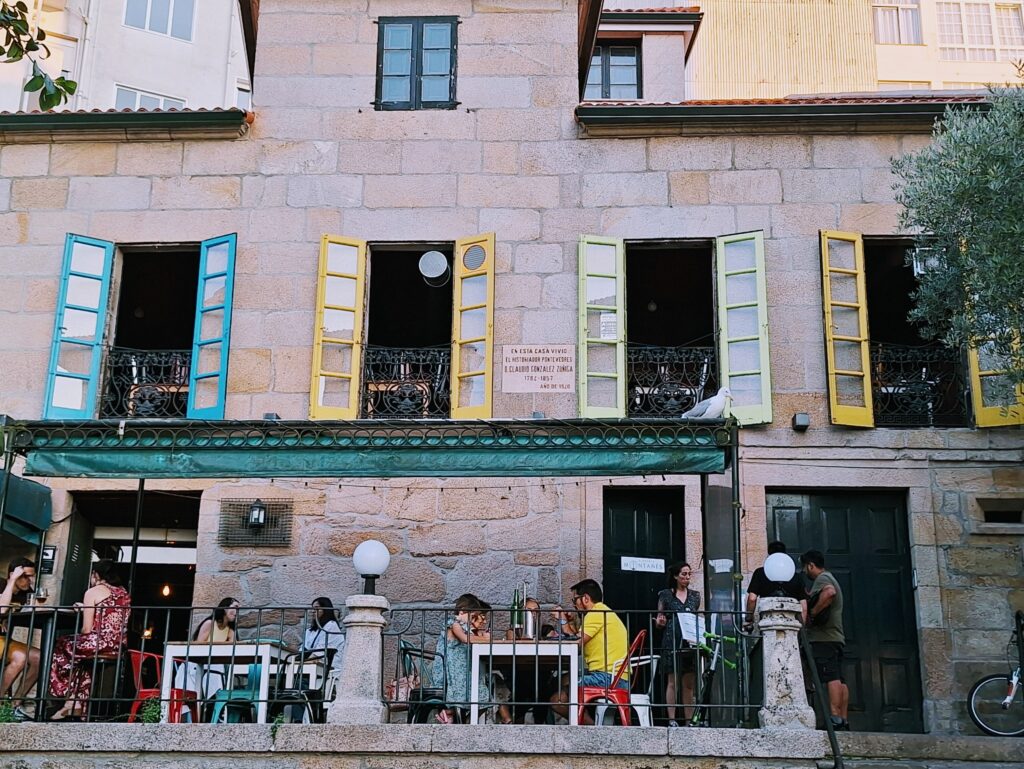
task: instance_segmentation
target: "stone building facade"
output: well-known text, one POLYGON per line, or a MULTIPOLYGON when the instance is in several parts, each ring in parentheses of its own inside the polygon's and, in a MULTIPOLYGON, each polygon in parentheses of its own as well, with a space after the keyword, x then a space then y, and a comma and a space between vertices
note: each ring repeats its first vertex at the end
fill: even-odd
MULTIPOLYGON (((820 231, 852 231, 887 243, 901 236, 889 160, 928 143, 931 117, 870 120, 866 107, 849 118, 817 121, 812 102, 781 123, 758 111, 703 126, 658 125, 630 116, 603 132, 579 116, 579 7, 568 0, 365 0, 328 3, 263 0, 254 84, 259 109, 246 135, 235 139, 193 138, 184 134, 140 141, 108 136, 10 134, 0 149, 0 316, 3 320, 0 413, 35 420, 44 414, 65 237, 70 233, 116 244, 113 259, 158 246, 171 253, 226 234, 237 234, 224 418, 308 419, 317 315, 318 259, 325 234, 370 241, 371 276, 387 274, 385 244, 452 244, 480 233, 495 233, 491 417, 575 419, 581 412, 577 393, 512 393, 502 386, 501 350, 512 345, 578 345, 580 236, 625 239, 627 249, 657 242, 698 249, 707 262, 706 286, 692 296, 713 290, 715 239, 734 233, 762 232, 773 418, 741 430, 742 560, 746 573, 762 561, 767 541, 790 530, 786 509, 834 507, 823 495, 850 501, 846 532, 891 526, 892 555, 908 566, 887 582, 858 587, 851 603, 908 618, 914 631, 911 677, 885 681, 886 665, 864 662, 864 690, 896 686, 918 712, 881 726, 951 732, 969 729, 962 705, 970 682, 1000 656, 1012 611, 1024 607, 1021 524, 987 521, 985 507, 1011 510, 1024 499, 1024 439, 1018 427, 857 428, 832 425, 823 318, 820 231), (452 110, 374 110, 380 17, 458 17, 457 104, 452 110), (793 415, 808 414, 809 430, 792 429, 793 415), (875 513, 887 505, 897 512, 888 524, 875 513)), ((392 601, 442 603, 469 589, 495 604, 507 601, 513 583, 525 579, 543 602, 558 602, 581 575, 607 579, 606 519, 612 495, 670 490, 683 523, 680 552, 703 571, 700 479, 687 476, 612 478, 189 480, 152 482, 152 491, 200 493, 194 604, 209 605, 230 594, 248 605, 304 604, 315 594, 342 597, 358 588, 348 559, 357 543, 372 536, 388 544, 394 560, 380 587, 392 601), (255 498, 293 502, 293 535, 283 548, 228 547, 218 543, 222 500, 255 498)), ((53 479, 57 542, 63 541, 83 491, 135 489, 132 481, 53 479)), ((101 312, 111 345, 117 307, 101 312)))

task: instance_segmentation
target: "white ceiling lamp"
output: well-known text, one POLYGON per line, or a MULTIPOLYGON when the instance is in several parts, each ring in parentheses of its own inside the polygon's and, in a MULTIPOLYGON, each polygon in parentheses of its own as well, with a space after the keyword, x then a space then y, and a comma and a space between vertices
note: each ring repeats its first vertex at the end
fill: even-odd
POLYGON ((426 283, 432 287, 441 287, 448 283, 451 273, 447 258, 441 251, 431 250, 421 256, 418 263, 418 268, 426 283))

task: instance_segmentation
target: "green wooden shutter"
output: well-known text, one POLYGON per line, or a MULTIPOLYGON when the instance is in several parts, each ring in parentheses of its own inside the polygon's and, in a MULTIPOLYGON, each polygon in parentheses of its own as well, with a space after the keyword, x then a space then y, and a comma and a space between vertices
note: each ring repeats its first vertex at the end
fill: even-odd
POLYGON ((764 235, 762 231, 719 236, 716 251, 718 287, 719 340, 721 385, 730 389, 732 398, 730 413, 743 425, 771 423, 772 417, 771 385, 764 257, 764 235))
POLYGON ((624 284, 625 280, 624 240, 591 236, 581 236, 579 247, 579 410, 582 417, 624 417, 626 393, 625 349, 626 329, 624 284))

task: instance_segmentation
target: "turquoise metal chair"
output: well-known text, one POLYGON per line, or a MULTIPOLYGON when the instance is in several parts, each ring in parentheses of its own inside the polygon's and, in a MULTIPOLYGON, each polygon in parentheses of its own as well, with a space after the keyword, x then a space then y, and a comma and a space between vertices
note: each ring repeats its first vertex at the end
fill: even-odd
POLYGON ((253 713, 254 707, 259 699, 259 685, 261 674, 261 664, 253 663, 248 666, 247 680, 245 687, 230 689, 221 689, 217 691, 212 699, 213 707, 210 718, 210 723, 216 723, 222 720, 229 723, 235 723, 254 720, 253 713), (242 714, 247 716, 244 720, 242 714))

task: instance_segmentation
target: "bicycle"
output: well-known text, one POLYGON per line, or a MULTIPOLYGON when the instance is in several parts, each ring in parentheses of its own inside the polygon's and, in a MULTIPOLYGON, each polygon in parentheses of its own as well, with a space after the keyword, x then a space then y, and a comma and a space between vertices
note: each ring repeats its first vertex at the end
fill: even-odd
POLYGON ((719 661, 730 669, 736 669, 737 664, 723 656, 722 652, 723 642, 737 644, 737 638, 730 636, 706 632, 702 635, 706 641, 710 641, 713 645, 701 642, 698 646, 698 653, 705 653, 710 656, 710 660, 701 677, 700 700, 693 709, 693 713, 688 721, 691 726, 707 726, 712 694, 712 686, 719 661))
POLYGON ((986 676, 978 680, 971 689, 968 698, 968 711, 971 719, 982 732, 994 736, 1024 736, 1024 692, 1021 685, 1022 670, 1024 666, 1024 611, 1017 611, 1015 615, 1015 627, 1007 648, 1007 656, 1010 669, 1010 674, 999 673, 986 676), (1015 646, 1017 659, 1015 668, 1010 657, 1015 646))

